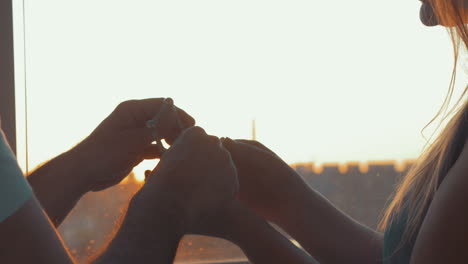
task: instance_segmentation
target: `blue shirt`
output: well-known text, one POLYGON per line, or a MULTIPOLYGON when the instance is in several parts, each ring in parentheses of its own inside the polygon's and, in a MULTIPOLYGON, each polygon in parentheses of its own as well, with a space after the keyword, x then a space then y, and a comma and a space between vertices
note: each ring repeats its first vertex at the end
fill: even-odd
POLYGON ((383 248, 383 264, 409 264, 411 257, 413 248, 415 243, 416 237, 414 236, 406 243, 402 245, 401 242, 405 227, 406 229, 408 213, 405 208, 391 223, 389 227, 385 230, 383 248))
POLYGON ((24 176, 11 149, 8 144, 5 136, 2 130, 0 128, 0 222, 4 221, 7 218, 12 215, 28 201, 32 196, 32 190, 24 176))

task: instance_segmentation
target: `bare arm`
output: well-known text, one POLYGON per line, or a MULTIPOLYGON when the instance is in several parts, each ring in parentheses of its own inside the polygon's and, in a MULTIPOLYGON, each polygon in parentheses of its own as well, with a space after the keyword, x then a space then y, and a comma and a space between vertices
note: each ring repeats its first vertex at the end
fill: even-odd
POLYGON ((411 259, 411 264, 418 264, 423 263, 427 264, 438 263, 465 263, 468 258, 468 253, 467 249, 468 241, 468 227, 467 229, 468 218, 468 142, 466 142, 463 151, 455 164, 449 172, 440 186, 435 195, 424 220, 417 238, 411 259))
MULTIPOLYGON (((193 127, 186 130, 183 135, 164 156, 153 175, 149 176, 145 184, 133 198, 120 229, 110 244, 108 248, 94 263, 169 263, 173 261, 178 243, 183 234, 192 230, 206 217, 207 213, 223 207, 229 201, 233 200, 238 187, 236 171, 228 152, 222 148, 218 138, 208 136, 201 128, 193 127)), ((55 230, 35 199, 31 209, 28 202, 26 214, 18 212, 6 221, 0 224, 0 230, 8 235, 0 237, 0 242, 5 254, 0 255, 1 260, 16 260, 11 263, 72 263, 55 230)))
POLYGON ((43 211, 37 200, 33 197, 23 205, 17 212, 9 217, 4 221, 0 223, 0 263, 6 263, 73 263, 72 259, 69 255, 60 238, 47 216, 43 211))
POLYGON ((274 153, 263 145, 255 141, 239 140, 234 141, 227 139, 224 144, 231 154, 238 170, 240 186, 240 193, 239 198, 243 204, 251 208, 267 219, 277 224, 292 236, 315 258, 321 263, 381 263, 382 235, 356 222, 331 204, 327 199, 314 190, 310 188, 300 176, 274 153))
POLYGON ((314 190, 310 189, 305 191, 298 198, 282 215, 277 224, 283 228, 292 236, 313 256, 322 263, 381 263, 382 256, 383 236, 380 234, 357 222, 335 207, 325 198, 314 190))
POLYGON ((85 173, 79 158, 71 151, 59 156, 45 164, 39 168, 26 178, 33 189, 37 198, 52 222, 55 226, 59 226, 67 215, 73 208, 82 196, 87 192, 89 187, 85 185, 84 178, 82 173, 85 173))
MULTIPOLYGON (((172 263, 182 232, 181 226, 178 221, 179 217, 173 214, 174 208, 169 207, 170 203, 155 203, 151 205, 152 214, 148 214, 143 202, 130 208, 118 232, 109 247, 95 263, 172 263), (148 217, 154 213, 159 217, 148 217)), ((74 263, 56 230, 42 209, 39 202, 33 197, 23 205, 18 211, 0 224, 0 262, 24 264, 33 263, 45 264, 54 263, 74 263)))
POLYGON ((235 243, 240 247, 251 262, 256 264, 295 263, 299 264, 304 263, 314 263, 311 257, 293 244, 285 237, 276 230, 262 218, 249 209, 238 203, 234 205, 227 218, 223 220, 227 226, 224 230, 229 233, 225 235, 225 238, 235 243))
POLYGON ((183 223, 181 222, 182 216, 178 214, 176 208, 172 207, 170 203, 161 201, 157 201, 149 206, 145 207, 144 203, 138 202, 138 195, 133 198, 126 216, 115 237, 104 253, 92 262, 96 264, 107 263, 125 264, 130 263, 172 263, 174 259, 178 246, 179 242, 183 235, 183 223), (152 210, 151 214, 147 214, 147 210, 152 210))
POLYGON ((211 225, 206 225, 209 220, 215 219, 216 212, 234 200, 238 189, 237 173, 228 152, 222 146, 218 138, 207 135, 199 126, 186 129, 173 145, 164 155, 154 171, 149 174, 144 185, 135 196, 130 204, 127 214, 121 228, 105 253, 93 263, 172 263, 180 238, 186 233, 193 233, 197 230, 211 229, 211 225))

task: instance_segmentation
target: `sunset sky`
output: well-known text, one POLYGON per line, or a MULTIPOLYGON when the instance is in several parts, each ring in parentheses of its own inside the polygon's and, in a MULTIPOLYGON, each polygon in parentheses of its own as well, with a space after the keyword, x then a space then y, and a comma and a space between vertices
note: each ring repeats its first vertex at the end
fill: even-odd
MULTIPOLYGON (((257 138, 288 162, 406 159, 417 157, 425 143, 420 131, 437 111, 447 91, 453 62, 451 44, 446 32, 442 27, 426 28, 419 21, 419 1, 398 0, 388 1, 365 0, 355 1, 340 0, 330 1, 220 0, 176 1, 136 0, 132 1, 90 0, 71 1, 55 0, 26 0, 26 33, 22 30, 22 1, 14 1, 16 71, 18 106, 19 159, 24 169, 24 78, 27 78, 30 168, 69 149, 92 131, 121 101, 149 97, 172 97, 177 105, 191 114, 208 133, 235 138, 251 138, 251 120, 257 121, 257 138), (23 35, 26 35, 26 74, 24 68, 23 35)), ((460 65, 456 88, 459 93, 468 82, 466 65, 460 65)), ((425 134, 430 137, 432 130, 428 129, 425 134)))

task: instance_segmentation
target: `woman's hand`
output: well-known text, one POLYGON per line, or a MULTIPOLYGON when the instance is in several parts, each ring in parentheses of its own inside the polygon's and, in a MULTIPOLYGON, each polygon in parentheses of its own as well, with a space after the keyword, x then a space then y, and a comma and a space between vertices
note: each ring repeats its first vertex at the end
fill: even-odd
POLYGON ((274 153, 259 142, 244 140, 232 140, 228 138, 223 141, 223 145, 228 149, 237 168, 240 186, 239 193, 239 199, 242 203, 251 208, 264 217, 269 220, 277 223, 281 220, 283 216, 293 213, 295 206, 303 200, 303 195, 306 195, 308 187, 304 180, 293 169, 274 153))
POLYGON ((199 127, 191 127, 184 131, 165 154, 153 172, 147 177, 146 182, 135 198, 135 207, 148 208, 144 210, 145 214, 142 218, 152 218, 151 213, 157 211, 152 209, 152 204, 165 204, 173 214, 178 216, 174 218, 180 220, 183 224, 184 233, 212 234, 213 230, 210 226, 217 214, 234 201, 238 192, 238 182, 236 169, 229 153, 222 145, 217 137, 207 135, 204 130, 199 127))
MULTIPOLYGON (((146 121, 152 119, 164 103, 164 99, 160 98, 155 99, 133 100, 121 103, 87 138, 71 151, 74 159, 79 160, 84 170, 82 174, 86 183, 86 191, 98 191, 112 186, 118 183, 130 173, 133 168, 145 159, 153 159, 161 157, 160 148, 153 144, 153 139, 150 131, 145 125, 146 121)), ((194 119, 182 110, 177 109, 177 114, 173 116, 171 122, 165 122, 162 128, 157 129, 163 133, 162 137, 169 143, 173 142, 181 132, 181 130, 194 125, 194 119), (183 128, 179 127, 181 123, 183 128)))
POLYGON ((186 233, 197 233, 201 230, 211 230, 207 226, 216 213, 234 201, 238 190, 238 183, 236 169, 227 150, 223 148, 219 138, 207 135, 200 127, 192 127, 185 130, 177 139, 172 146, 163 156, 157 167, 148 176, 144 185, 132 199, 120 229, 105 254, 100 257, 95 263, 172 263, 180 240, 186 233))

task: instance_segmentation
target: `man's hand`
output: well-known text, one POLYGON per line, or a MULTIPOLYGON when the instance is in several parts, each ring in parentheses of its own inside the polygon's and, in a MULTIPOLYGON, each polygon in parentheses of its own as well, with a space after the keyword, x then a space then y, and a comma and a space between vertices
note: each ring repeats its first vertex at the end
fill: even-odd
MULTIPOLYGON (((28 176, 28 180, 41 204, 54 224, 58 226, 83 195, 90 191, 98 191, 119 183, 132 169, 144 159, 159 158, 161 148, 151 143, 154 139, 151 130, 146 127, 146 122, 152 119, 164 104, 164 99, 130 100, 121 104, 83 141, 71 150, 60 155, 37 169, 28 176)), ((181 110, 173 107, 170 113, 164 116, 163 122, 158 122, 157 133, 169 143, 173 142, 183 129, 194 125, 194 119, 181 110)))
POLYGON ((294 212, 294 205, 300 202, 308 187, 304 180, 293 169, 274 153, 259 142, 244 140, 232 140, 228 138, 223 141, 223 145, 230 151, 233 160, 237 168, 240 186, 239 195, 239 199, 242 203, 251 208, 264 217, 269 220, 277 223, 281 220, 282 216, 288 215, 294 212))
MULTIPOLYGON (((144 159, 150 159, 159 158, 161 154, 158 147, 152 143, 153 139, 151 135, 151 131, 145 127, 146 121, 152 119, 159 110, 165 99, 157 98, 155 99, 133 100, 121 103, 91 134, 91 135, 71 151, 75 157, 80 161, 85 170, 82 174, 86 184, 87 191, 98 191, 114 185, 120 182, 137 165, 144 159)), ((177 114, 173 116, 171 121, 161 124, 167 127, 157 129, 163 133, 162 137, 169 143, 173 142, 181 132, 182 129, 193 126, 195 122, 193 118, 186 114, 183 110, 177 109, 177 114)))

